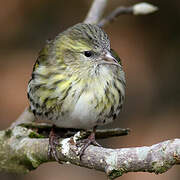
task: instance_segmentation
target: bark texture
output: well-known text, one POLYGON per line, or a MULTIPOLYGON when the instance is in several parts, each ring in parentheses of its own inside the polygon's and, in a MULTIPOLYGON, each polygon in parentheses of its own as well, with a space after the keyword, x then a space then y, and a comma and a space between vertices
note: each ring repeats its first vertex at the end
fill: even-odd
MULTIPOLYGON (((78 131, 75 135, 69 138, 61 139, 57 148, 59 158, 61 162, 69 163, 88 168, 92 168, 100 171, 104 171, 111 180, 122 175, 128 172, 153 172, 157 174, 166 172, 169 169, 176 164, 180 164, 180 139, 175 139, 166 141, 150 146, 138 147, 130 148, 112 149, 100 147, 92 146, 92 145, 87 148, 81 160, 77 155, 81 147, 76 147, 76 141, 82 138, 82 134, 78 131)), ((40 135, 33 131, 24 127, 18 126, 4 131, 0 131, 0 171, 20 173, 26 173, 32 170, 37 168, 40 164, 51 161, 55 161, 55 159, 49 160, 47 155, 48 149, 48 138, 44 138, 40 135)))

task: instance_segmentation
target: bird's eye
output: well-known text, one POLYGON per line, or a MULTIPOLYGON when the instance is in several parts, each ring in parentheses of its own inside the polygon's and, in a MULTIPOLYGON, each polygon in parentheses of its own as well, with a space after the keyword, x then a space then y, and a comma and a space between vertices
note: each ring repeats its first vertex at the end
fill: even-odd
POLYGON ((87 57, 91 57, 93 53, 91 52, 93 51, 84 51, 84 55, 87 57))

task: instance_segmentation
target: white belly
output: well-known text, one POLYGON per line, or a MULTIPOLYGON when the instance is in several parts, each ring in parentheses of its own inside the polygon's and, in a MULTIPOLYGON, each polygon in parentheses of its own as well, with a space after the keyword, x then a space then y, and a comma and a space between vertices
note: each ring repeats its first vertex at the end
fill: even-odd
POLYGON ((67 115, 63 117, 64 118, 55 122, 56 125, 61 127, 70 128, 88 129, 89 129, 97 125, 97 121, 98 117, 97 116, 98 113, 96 112, 94 106, 97 105, 93 103, 94 97, 93 93, 83 93, 78 100, 72 112, 71 112, 67 115))

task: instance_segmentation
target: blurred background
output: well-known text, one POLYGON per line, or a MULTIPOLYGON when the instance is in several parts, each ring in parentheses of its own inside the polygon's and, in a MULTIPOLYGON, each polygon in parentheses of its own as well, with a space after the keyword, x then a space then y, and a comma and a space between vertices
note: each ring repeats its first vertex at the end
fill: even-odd
MULTIPOLYGON (((168 1, 160 1, 152 0, 146 1, 158 6, 159 10, 157 13, 145 16, 136 16, 126 15, 119 17, 119 19, 105 28, 111 40, 112 47, 116 50, 121 58, 123 63, 127 81, 126 102, 122 113, 119 119, 112 127, 128 127, 132 130, 129 136, 108 139, 99 142, 105 147, 117 148, 150 145, 169 139, 180 137, 180 85, 179 81, 180 77, 180 0, 168 1)), ((0 130, 7 128, 21 113, 28 104, 26 92, 27 86, 35 60, 39 51, 44 45, 46 40, 53 38, 68 27, 83 21, 90 6, 92 0, 78 0, 74 1, 60 0, 33 0, 29 1, 19 0, 7 0, 1 2, 0 11, 0 106, 0 130)), ((70 165, 60 165, 56 163, 45 163, 35 170, 26 175, 19 175, 0 173, 0 179, 5 180, 47 180, 51 179, 74 180, 106 179, 105 174, 97 171, 70 165)), ((119 178, 122 180, 179 180, 180 178, 180 167, 176 166, 164 174, 158 176, 150 173, 129 173, 119 178)), ((130 5, 140 1, 130 0, 110 0, 105 15, 119 5, 130 5)))

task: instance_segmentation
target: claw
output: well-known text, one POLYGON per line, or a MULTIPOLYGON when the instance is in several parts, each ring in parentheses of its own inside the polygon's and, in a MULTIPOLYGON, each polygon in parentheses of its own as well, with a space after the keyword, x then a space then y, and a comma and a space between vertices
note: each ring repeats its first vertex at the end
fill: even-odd
POLYGON ((50 160, 53 156, 55 159, 55 160, 61 164, 62 164, 59 159, 57 153, 56 147, 59 145, 58 142, 59 137, 57 136, 55 132, 54 127, 52 127, 49 137, 49 141, 48 152, 48 156, 50 160))
POLYGON ((80 147, 82 143, 83 144, 81 149, 78 154, 78 155, 80 158, 81 160, 82 155, 83 155, 85 150, 86 150, 89 145, 93 145, 101 147, 102 146, 98 143, 97 142, 95 139, 95 135, 96 127, 94 127, 93 130, 93 132, 89 135, 87 139, 79 140, 76 145, 79 147, 79 145, 80 147))

